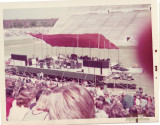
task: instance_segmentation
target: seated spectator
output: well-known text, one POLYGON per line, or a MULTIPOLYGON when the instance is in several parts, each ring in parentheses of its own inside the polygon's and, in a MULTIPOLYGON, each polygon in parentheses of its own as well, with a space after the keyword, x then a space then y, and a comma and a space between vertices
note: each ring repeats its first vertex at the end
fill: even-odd
POLYGON ((104 110, 98 110, 95 116, 97 118, 109 118, 109 115, 107 114, 106 113, 104 110))
POLYGON ((49 104, 49 111, 50 119, 79 119, 94 118, 95 116, 95 110, 94 101, 92 97, 88 91, 84 88, 80 86, 76 85, 67 85, 69 86, 65 86, 58 88, 54 89, 52 94, 50 95, 49 104))
POLYGON ((25 121, 32 120, 49 120, 49 116, 48 111, 49 111, 48 109, 49 95, 51 92, 52 91, 44 90, 40 96, 36 104, 37 105, 33 107, 32 110, 29 111, 25 116, 23 120, 25 121))
POLYGON ((106 103, 111 104, 111 98, 109 94, 110 93, 105 93, 104 98, 105 96, 105 102, 108 102, 106 103))
POLYGON ((104 85, 104 87, 103 91, 104 95, 107 94, 108 94, 107 85, 104 85))
POLYGON ((103 89, 102 87, 96 86, 96 89, 97 97, 102 96, 104 96, 103 89))
POLYGON ((140 98, 140 105, 144 110, 146 105, 147 105, 147 101, 145 97, 141 97, 143 98, 140 98))
POLYGON ((152 104, 152 99, 150 95, 147 100, 148 103, 147 104, 149 108, 152 104))
POLYGON ((106 113, 108 116, 108 118, 110 113, 111 107, 111 105, 106 102, 103 104, 103 109, 106 113))
POLYGON ((104 103, 102 99, 101 101, 98 97, 95 102, 95 105, 97 109, 102 109, 103 107, 103 103, 104 103))
POLYGON ((134 106, 133 106, 129 109, 129 113, 130 117, 138 117, 138 112, 135 104, 134 106))
POLYGON ((149 117, 155 117, 155 107, 154 106, 150 106, 150 108, 147 104, 145 108, 145 112, 144 116, 149 117))
POLYGON ((152 100, 152 104, 150 105, 155 106, 155 101, 153 96, 152 100))
POLYGON ((109 117, 111 118, 115 118, 126 117, 125 114, 126 116, 125 110, 124 110, 122 105, 119 103, 120 104, 115 103, 112 107, 110 111, 109 117))
POLYGON ((7 120, 10 112, 11 106, 12 108, 12 104, 14 100, 14 98, 12 96, 12 94, 13 90, 10 90, 6 89, 6 118, 7 120))
POLYGON ((133 106, 134 102, 133 97, 129 95, 122 95, 122 104, 124 109, 128 109, 133 106))
POLYGON ((96 108, 96 112, 95 117, 98 118, 108 118, 109 117, 108 113, 107 115, 104 109, 103 111, 103 107, 105 103, 105 100, 103 96, 100 96, 100 97, 96 99, 96 104, 95 102, 96 108))
POLYGON ((34 98, 33 92, 30 90, 25 88, 21 88, 19 91, 18 97, 17 97, 15 101, 13 101, 12 106, 11 110, 10 108, 10 113, 8 117, 8 121, 19 121, 23 120, 24 117, 29 110, 29 107, 33 98, 34 98), (19 115, 14 115, 17 114, 19 115))
POLYGON ((138 117, 138 116, 143 114, 143 111, 141 107, 137 105, 132 106, 129 110, 130 116, 131 117, 138 117))

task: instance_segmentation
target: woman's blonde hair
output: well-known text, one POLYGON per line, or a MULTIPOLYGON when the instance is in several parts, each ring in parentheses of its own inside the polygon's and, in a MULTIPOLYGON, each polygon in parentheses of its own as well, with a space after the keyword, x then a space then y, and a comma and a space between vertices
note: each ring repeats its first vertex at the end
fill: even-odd
POLYGON ((92 97, 88 91, 84 88, 78 85, 68 85, 66 86, 65 86, 58 88, 55 89, 51 95, 50 93, 49 106, 49 111, 50 119, 79 119, 90 118, 94 118, 95 116, 95 110, 94 101, 92 97))
POLYGON ((35 107, 35 109, 45 111, 49 112, 48 111, 49 97, 49 94, 52 92, 48 90, 44 90, 40 96, 35 107))

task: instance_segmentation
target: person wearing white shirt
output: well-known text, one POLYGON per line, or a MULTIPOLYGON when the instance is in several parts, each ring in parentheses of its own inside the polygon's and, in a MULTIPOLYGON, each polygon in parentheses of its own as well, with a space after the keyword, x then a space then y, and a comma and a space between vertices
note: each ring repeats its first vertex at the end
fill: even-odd
POLYGON ((34 96, 33 93, 34 92, 28 89, 23 87, 24 88, 22 88, 18 91, 18 95, 12 104, 12 109, 11 107, 10 112, 8 117, 8 121, 22 121, 25 116, 30 109, 29 108, 30 105, 32 100, 33 100, 34 96))
POLYGON ((136 98, 136 105, 139 106, 140 104, 140 102, 139 98, 136 98))
POLYGON ((22 121, 24 117, 27 113, 29 110, 30 109, 23 106, 20 107, 16 105, 16 100, 14 100, 14 102, 12 104, 12 108, 10 109, 10 113, 8 117, 8 121, 22 121))
POLYGON ((99 97, 100 96, 104 96, 103 90, 100 89, 100 87, 96 87, 97 96, 99 97))

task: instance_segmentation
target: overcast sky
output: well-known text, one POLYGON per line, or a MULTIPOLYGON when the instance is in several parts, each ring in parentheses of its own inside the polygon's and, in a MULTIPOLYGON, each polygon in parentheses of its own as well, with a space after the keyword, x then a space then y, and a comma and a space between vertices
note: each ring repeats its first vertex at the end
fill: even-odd
POLYGON ((29 9, 8 9, 3 11, 3 18, 4 20, 15 19, 42 19, 53 18, 57 18, 61 16, 66 12, 67 8, 62 8, 62 7, 60 8, 46 8, 34 9, 36 8, 32 9, 28 8, 29 9))
POLYGON ((100 10, 105 13, 106 13, 107 8, 109 8, 113 9, 113 11, 117 9, 123 10, 129 9, 127 10, 141 8, 148 8, 149 4, 140 4, 138 5, 127 5, 107 6, 91 6, 85 7, 81 6, 77 7, 62 7, 44 8, 37 8, 19 9, 9 9, 3 10, 3 18, 4 20, 17 19, 43 19, 58 18, 64 15, 71 14, 85 13, 92 12, 92 13, 99 12, 99 10, 100 10))

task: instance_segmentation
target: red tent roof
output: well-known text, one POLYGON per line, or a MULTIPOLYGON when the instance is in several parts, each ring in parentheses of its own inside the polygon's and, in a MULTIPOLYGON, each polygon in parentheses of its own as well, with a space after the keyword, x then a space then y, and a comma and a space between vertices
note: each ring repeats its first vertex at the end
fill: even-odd
POLYGON ((45 40, 44 41, 52 46, 67 47, 74 47, 91 48, 98 48, 105 49, 103 48, 110 49, 118 49, 118 47, 105 38, 102 34, 55 34, 51 35, 35 34, 29 33, 30 35, 39 39, 45 40))

